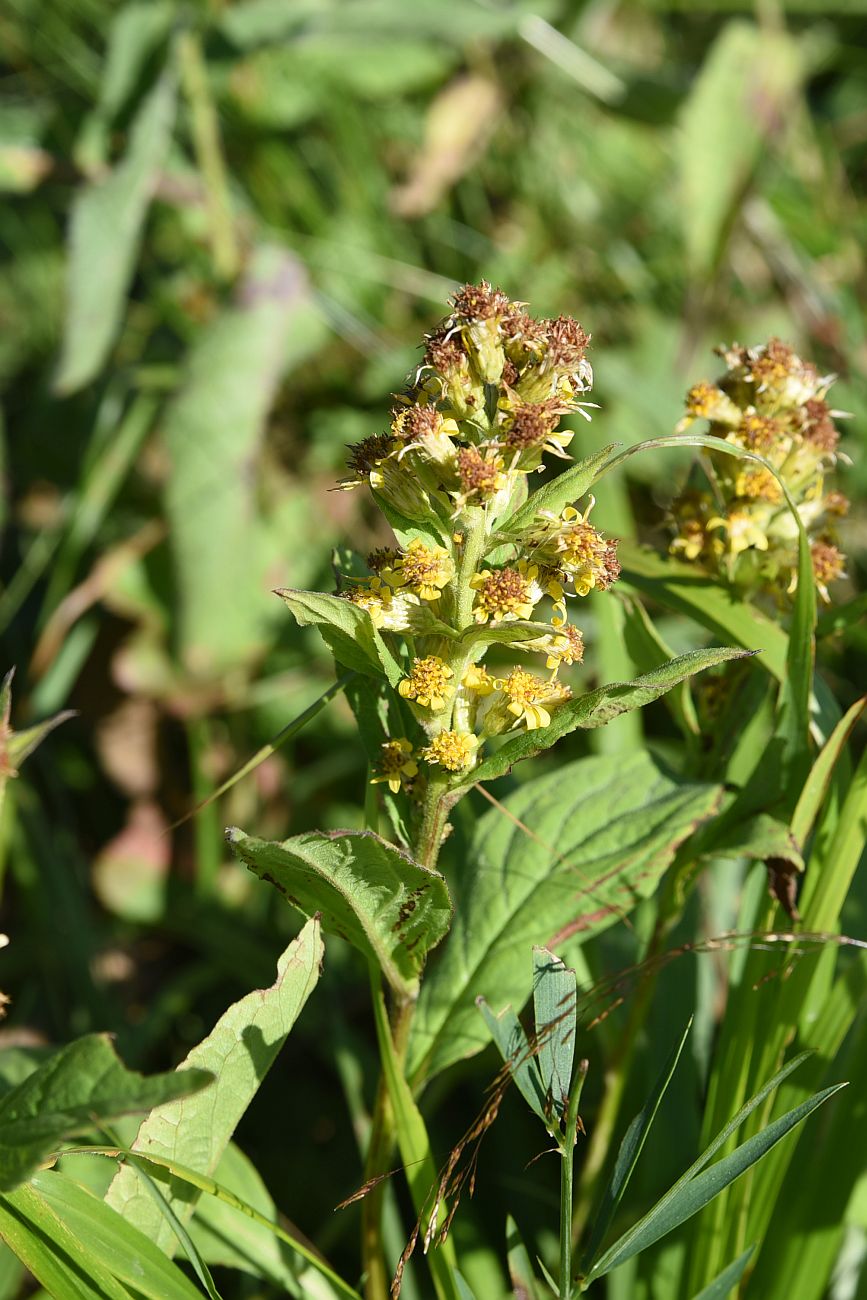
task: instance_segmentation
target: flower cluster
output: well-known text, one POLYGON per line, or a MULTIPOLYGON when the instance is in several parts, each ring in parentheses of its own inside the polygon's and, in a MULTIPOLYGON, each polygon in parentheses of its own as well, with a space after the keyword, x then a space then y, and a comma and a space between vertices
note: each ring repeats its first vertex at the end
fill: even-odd
POLYGON ((350 449, 348 489, 366 485, 394 530, 398 544, 367 556, 368 575, 342 574, 339 594, 367 613, 403 671, 391 717, 401 717, 400 733, 385 740, 374 779, 392 789, 416 788, 425 775, 447 781, 473 767, 484 744, 507 731, 544 729, 572 693, 559 672, 583 660, 583 636, 567 617, 567 601, 606 589, 618 576, 615 542, 604 537, 590 520, 591 507, 527 512, 532 479, 553 460, 569 463, 573 431, 560 426, 564 415, 586 414, 593 373, 586 358, 589 335, 571 318, 535 319, 498 289, 486 283, 465 286, 452 298, 450 315, 426 338, 423 359, 396 402, 387 431, 370 436, 350 449), (540 673, 514 664, 540 657, 540 673), (496 669, 481 662, 492 649, 499 663, 496 669))
POLYGON ((822 376, 777 338, 758 348, 735 346, 719 350, 727 371, 716 383, 701 382, 689 390, 681 431, 697 419, 708 420, 710 433, 736 446, 761 456, 777 473, 756 462, 713 451, 707 457, 710 488, 690 486, 672 504, 672 553, 720 574, 748 592, 764 592, 780 598, 793 594, 797 584, 798 529, 781 487, 782 480, 801 517, 811 543, 814 580, 822 599, 829 600, 829 584, 844 575, 844 557, 839 548, 834 522, 848 510, 848 502, 841 492, 827 488, 826 477, 836 462, 839 434, 833 419, 844 414, 830 409, 826 397, 834 376, 822 376))

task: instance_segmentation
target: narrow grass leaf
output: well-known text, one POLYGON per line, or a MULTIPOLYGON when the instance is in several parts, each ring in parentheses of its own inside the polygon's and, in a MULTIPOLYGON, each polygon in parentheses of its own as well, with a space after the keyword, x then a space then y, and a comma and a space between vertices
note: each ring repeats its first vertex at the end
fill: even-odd
POLYGON ((661 1103, 677 1066, 692 1025, 691 1018, 680 1039, 675 1045, 657 1079, 653 1089, 641 1110, 632 1120, 621 1143, 610 1179, 603 1193, 598 1211, 590 1228, 587 1245, 582 1255, 580 1270, 583 1275, 589 1274, 602 1245, 611 1222, 631 1178, 661 1103))
POLYGON ((317 1252, 304 1241, 292 1235, 277 1223, 272 1222, 246 1201, 208 1176, 169 1158, 115 1146, 107 1147, 78 1148, 77 1153, 122 1158, 132 1165, 149 1173, 155 1181, 176 1181, 185 1184, 196 1192, 215 1197, 247 1216, 271 1232, 324 1277, 344 1300, 359 1300, 358 1293, 334 1272, 317 1252))
POLYGON ((34 1176, 30 1184, 33 1191, 63 1222, 93 1259, 124 1283, 151 1300, 191 1300, 201 1294, 185 1275, 150 1238, 122 1217, 91 1192, 59 1172, 43 1171, 34 1176))
POLYGON ((557 955, 542 947, 534 947, 533 952, 533 994, 538 1066, 547 1102, 552 1106, 554 1115, 563 1119, 567 1107, 571 1085, 577 1032, 577 992, 575 971, 568 968, 557 955))
POLYGON ((538 1288, 530 1257, 514 1219, 509 1215, 506 1220, 506 1240, 508 1269, 514 1295, 525 1300, 540 1300, 538 1288))
POLYGON ((83 1244, 54 1207, 50 1205, 28 1184, 0 1196, 0 1236, 54 1300, 133 1300, 133 1293, 83 1244))
POLYGON ((791 831, 797 843, 803 846, 814 824, 828 791, 835 769, 855 724, 867 705, 867 696, 863 696, 852 705, 837 725, 817 758, 803 787, 791 821, 791 831))
POLYGON ((845 1084, 835 1085, 822 1091, 777 1119, 709 1168, 705 1168, 715 1153, 765 1099, 809 1054, 803 1053, 791 1060, 745 1104, 671 1189, 643 1218, 626 1233, 595 1263, 586 1279, 588 1284, 649 1246, 693 1215, 763 1156, 793 1128, 845 1084))
POLYGON ((548 1126, 549 1120, 546 1110, 547 1091, 543 1083, 537 1058, 531 1048, 524 1029, 511 1007, 506 1007, 498 1014, 494 1014, 484 998, 480 996, 476 1003, 495 1044, 510 1072, 519 1091, 535 1114, 548 1126))
POLYGON ((55 386, 59 394, 72 393, 92 380, 101 369, 116 338, 133 275, 142 229, 159 173, 168 151, 176 104, 176 82, 172 70, 165 71, 143 103, 131 129, 127 154, 107 178, 86 184, 76 196, 71 217, 66 317, 61 358, 55 386))
POLYGON ((396 991, 405 996, 415 992, 427 952, 444 938, 451 919, 451 904, 443 876, 423 866, 370 831, 309 832, 281 842, 266 842, 231 827, 226 836, 235 855, 262 879, 274 885, 294 907, 306 915, 320 914, 325 931, 336 933, 358 948, 396 991))
MULTIPOLYGON (((228 1008, 207 1038, 190 1052, 182 1065, 208 1068, 218 1077, 207 1099, 198 1104, 193 1100, 161 1107, 148 1116, 140 1128, 134 1144, 135 1150, 189 1164, 209 1176, 213 1173, 237 1125, 252 1100, 319 977, 323 952, 319 923, 313 919, 283 953, 277 964, 277 979, 269 989, 255 991, 228 1008)), ((114 1178, 106 1197, 107 1203, 152 1239, 170 1256, 176 1248, 174 1235, 133 1168, 125 1165, 114 1178)), ((194 1211, 197 1198, 188 1185, 171 1184, 167 1201, 182 1223, 186 1223, 194 1211)))
POLYGON ((743 1277, 754 1251, 755 1247, 751 1246, 731 1263, 694 1297, 694 1300, 727 1300, 733 1290, 743 1277))
POLYGON ((488 1039, 473 1003, 478 994, 499 1006, 509 1002, 519 1011, 531 992, 532 980, 525 953, 534 943, 556 950, 561 943, 589 938, 629 912, 639 899, 652 893, 680 843, 716 810, 721 792, 717 786, 681 784, 657 766, 647 753, 584 758, 528 782, 479 820, 467 852, 463 900, 440 958, 426 975, 412 1027, 408 1069, 416 1081, 484 1048, 488 1039))

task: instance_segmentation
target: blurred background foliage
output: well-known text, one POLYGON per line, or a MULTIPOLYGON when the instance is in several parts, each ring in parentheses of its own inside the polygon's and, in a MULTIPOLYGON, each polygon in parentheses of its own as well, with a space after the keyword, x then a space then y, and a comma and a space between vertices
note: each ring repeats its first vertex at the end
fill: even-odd
MULTIPOLYGON (((574 313, 592 334, 598 409, 575 454, 672 432, 687 385, 717 372, 712 345, 780 336, 839 378, 832 404, 850 412, 841 485, 857 503, 845 525, 849 596, 863 583, 867 561, 867 337, 864 326, 867 128, 867 32, 860 6, 819 2, 674 6, 613 0, 253 0, 185 6, 168 1, 6 0, 0 19, 0 389, 3 467, 0 617, 4 665, 17 665, 13 719, 19 728, 64 707, 79 715, 51 736, 10 791, 2 827, 3 985, 13 996, 6 1041, 61 1041, 92 1028, 112 1028, 129 1063, 154 1069, 178 1059, 233 997, 272 979, 275 956, 298 921, 226 856, 221 827, 234 822, 264 837, 361 823, 366 771, 343 698, 194 821, 168 829, 331 683, 334 668, 313 629, 297 630, 272 587, 330 587, 331 548, 344 541, 363 552, 385 541, 362 493, 330 493, 350 443, 384 427, 390 403, 457 282, 488 278, 540 314, 574 313)), ((330 941, 325 981, 239 1135, 277 1200, 323 1248, 354 1261, 357 1210, 332 1216, 333 1201, 361 1182, 356 1147, 376 1074, 366 992, 349 955, 330 941)), ((595 521, 616 534, 666 546, 663 512, 693 453, 634 457, 624 477, 602 485, 595 521)), ((537 1138, 515 1106, 485 1152, 492 1241, 520 1190, 542 1245, 554 1222, 553 1174, 524 1166, 537 1138)), ((632 672, 613 614, 597 613, 592 596, 582 610, 589 648, 581 685, 632 672)), ((596 747, 670 743, 662 706, 567 743, 561 761, 596 747)), ((856 697, 867 631, 856 623, 824 645, 824 666, 843 707, 856 697)), ((443 1144, 455 1139, 495 1066, 490 1054, 469 1066, 435 1114, 443 1144)), ((659 626, 678 651, 702 639, 688 623, 660 617, 659 626)), ((684 1130, 659 1158, 676 1170, 694 1135, 684 1130)))

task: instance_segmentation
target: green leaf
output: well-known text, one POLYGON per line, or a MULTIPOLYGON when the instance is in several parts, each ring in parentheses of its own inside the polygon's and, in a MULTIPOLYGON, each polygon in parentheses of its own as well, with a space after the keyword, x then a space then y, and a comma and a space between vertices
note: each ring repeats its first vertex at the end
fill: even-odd
POLYGON ((525 784, 479 820, 467 852, 463 899, 444 950, 424 980, 409 1045, 409 1073, 418 1081, 483 1048, 488 1040, 473 1006, 476 995, 520 1010, 531 990, 531 976, 525 953, 533 943, 555 949, 566 940, 581 941, 607 927, 653 891, 680 844, 716 807, 721 793, 716 786, 681 784, 657 767, 646 752, 579 759, 525 784))
POLYGON ((84 1246, 58 1213, 28 1184, 0 1196, 0 1236, 31 1273, 45 1288, 52 1300, 133 1300, 131 1292, 84 1246))
POLYGON ((692 1025, 691 1018, 680 1039, 675 1045, 658 1077, 651 1093, 641 1110, 632 1120, 621 1143, 610 1179, 603 1193, 599 1209, 590 1228, 588 1242, 582 1256, 580 1272, 588 1275, 600 1250, 613 1217, 628 1185, 660 1106, 677 1066, 692 1025))
POLYGON ((541 946, 533 949, 533 995, 538 1067, 547 1101, 558 1118, 564 1118, 570 1093, 577 1032, 577 992, 575 971, 568 968, 558 956, 541 946))
POLYGON ((531 1048, 525 1032, 511 1006, 506 1007, 497 1015, 492 1012, 484 997, 478 997, 476 1004, 488 1028, 489 1032, 519 1091, 533 1111, 548 1128, 550 1122, 546 1109, 547 1093, 541 1077, 538 1060, 531 1048))
POLYGON ((539 1300, 538 1288, 529 1254, 525 1246, 516 1223, 509 1214, 506 1220, 506 1239, 509 1275, 514 1295, 529 1300, 539 1300))
MULTIPOLYGON (((271 516, 265 514, 254 467, 270 409, 285 369, 305 355, 316 319, 305 270, 292 253, 274 244, 254 249, 233 301, 200 331, 188 357, 183 385, 170 404, 162 423, 162 437, 171 468, 166 487, 169 536, 180 602, 177 618, 178 649, 185 671, 202 679, 232 668, 258 653, 265 643, 268 626, 280 616, 269 590, 286 563, 288 523, 277 533, 271 516)), ((293 566, 297 572, 305 550, 298 544, 293 566)), ((303 532, 303 500, 299 502, 303 532)))
POLYGON ((695 1296, 693 1300, 727 1300, 733 1290, 743 1277, 755 1248, 752 1244, 748 1249, 729 1265, 710 1283, 695 1296))
POLYGON ((532 757, 554 745, 561 737, 579 728, 589 729, 605 725, 621 714, 642 707, 658 698, 688 677, 709 667, 730 660, 744 657, 750 652, 725 648, 711 648, 689 652, 628 683, 611 683, 557 707, 552 713, 550 725, 534 731, 522 731, 510 736, 495 753, 484 759, 472 772, 472 778, 463 788, 505 775, 516 762, 532 757))
MULTIPOLYGON (((659 633, 640 600, 623 595, 621 599, 624 610, 622 637, 627 651, 635 667, 641 672, 650 671, 659 665, 674 658, 674 654, 659 633)), ((687 741, 700 734, 700 726, 690 691, 689 682, 687 678, 679 685, 665 695, 666 705, 687 741)))
MULTIPOLYGON (((238 1124, 277 1055, 319 976, 323 952, 319 923, 313 919, 284 952, 277 963, 277 979, 269 989, 254 991, 227 1009, 210 1034, 189 1053, 182 1065, 211 1069, 218 1078, 208 1095, 163 1107, 148 1116, 140 1128, 134 1144, 135 1151, 177 1160, 207 1175, 212 1175, 238 1124)), ((106 1197, 108 1204, 152 1239, 170 1256, 176 1249, 176 1240, 160 1209, 131 1166, 125 1165, 114 1178, 106 1197)), ((166 1200, 183 1225, 190 1219, 199 1195, 185 1184, 172 1181, 166 1200)))
POLYGON ((283 599, 299 626, 317 626, 339 663, 346 667, 370 676, 380 677, 384 673, 392 687, 396 686, 404 674, 377 630, 368 612, 347 600, 334 595, 280 588, 276 593, 283 599))
MULTIPOLYGON (((189 1228, 189 1234, 203 1259, 211 1266, 217 1265, 241 1270, 291 1291, 295 1276, 273 1231, 220 1198, 204 1196, 199 1201, 189 1228)), ((252 1162, 233 1141, 224 1150, 215 1172, 215 1182, 229 1190, 273 1224, 277 1222, 277 1210, 264 1182, 252 1162)))
POLYGON ((667 608, 696 620, 715 636, 734 642, 748 650, 762 652, 759 664, 780 682, 785 675, 788 637, 779 626, 753 607, 731 588, 715 581, 697 568, 629 542, 620 542, 617 555, 622 565, 621 581, 667 608))
POLYGON ((127 294, 132 282, 142 229, 158 177, 168 152, 176 105, 176 83, 172 71, 164 72, 146 99, 133 122, 126 156, 106 178, 84 185, 75 198, 71 216, 66 321, 56 389, 61 395, 74 392, 92 380, 103 366, 119 330, 127 294))
POLYGON ((724 25, 693 85, 682 112, 679 151, 681 182, 681 211, 688 266, 695 279, 711 274, 733 215, 767 141, 787 119, 789 108, 803 72, 799 44, 783 30, 757 26, 740 20, 724 25))
POLYGON ((767 814, 760 814, 728 824, 724 813, 718 821, 701 832, 696 838, 695 848, 696 854, 733 858, 745 858, 755 861, 781 860, 798 872, 804 872, 804 863, 799 847, 789 827, 783 822, 767 814))
POLYGON ((150 1300, 189 1300, 202 1294, 156 1244, 92 1193, 62 1174, 53 1170, 35 1174, 30 1185, 34 1192, 74 1235, 90 1257, 125 1284, 150 1300))
POLYGON ((818 756, 802 789, 791 823, 791 831, 797 843, 803 846, 811 830, 828 791, 833 773, 855 724, 867 706, 867 696, 863 696, 852 705, 837 725, 818 756))
POLYGON ((701 1209, 731 1183, 764 1156, 778 1142, 813 1111, 846 1085, 841 1083, 819 1092, 768 1125, 710 1167, 705 1168, 712 1156, 789 1073, 803 1061, 807 1054, 803 1053, 791 1061, 748 1101, 664 1197, 599 1259, 585 1279, 586 1284, 610 1271, 669 1233, 701 1209))
POLYGON ((567 506, 578 500, 586 493, 613 452, 621 444, 612 443, 562 473, 532 493, 526 503, 497 527, 497 534, 503 537, 520 535, 535 522, 538 515, 543 511, 557 515, 567 506))
POLYGON ((79 1039, 55 1052, 23 1080, 0 1097, 0 1190, 6 1191, 20 1183, 67 1138, 125 1114, 141 1112, 199 1091, 212 1081, 212 1074, 200 1068, 145 1077, 127 1069, 116 1055, 110 1036, 94 1034, 79 1039))
POLYGON ((402 995, 414 993, 427 952, 442 940, 450 925, 451 907, 446 883, 440 874, 423 866, 370 831, 309 832, 281 842, 266 842, 231 827, 226 834, 233 851, 256 875, 274 885, 291 904, 306 915, 321 914, 324 929, 344 937, 382 971, 390 986, 402 995))

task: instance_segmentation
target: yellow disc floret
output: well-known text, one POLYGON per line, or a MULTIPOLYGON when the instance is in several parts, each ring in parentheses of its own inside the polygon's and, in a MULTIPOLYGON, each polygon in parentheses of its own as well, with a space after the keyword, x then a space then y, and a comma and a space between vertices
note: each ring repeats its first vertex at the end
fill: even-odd
POLYGON ((452 772, 464 770, 473 764, 479 739, 472 733, 446 730, 433 737, 429 745, 421 751, 422 757, 431 765, 439 765, 452 772))
POLYGON ((427 544, 418 538, 413 540, 392 568, 384 572, 388 580, 398 587, 406 588, 427 602, 439 600, 442 591, 454 577, 454 564, 449 554, 444 548, 427 544))
POLYGON ((430 655, 422 658, 414 658, 411 674, 402 680, 398 687, 399 694, 404 698, 412 700, 418 704, 435 712, 441 711, 445 707, 446 699, 452 689, 447 683, 454 673, 439 656, 430 655))
POLYGON ((480 623, 510 621, 530 618, 535 605, 543 594, 537 581, 538 569, 522 560, 517 567, 487 570, 477 574, 470 580, 470 585, 477 593, 474 609, 475 620, 480 623))

